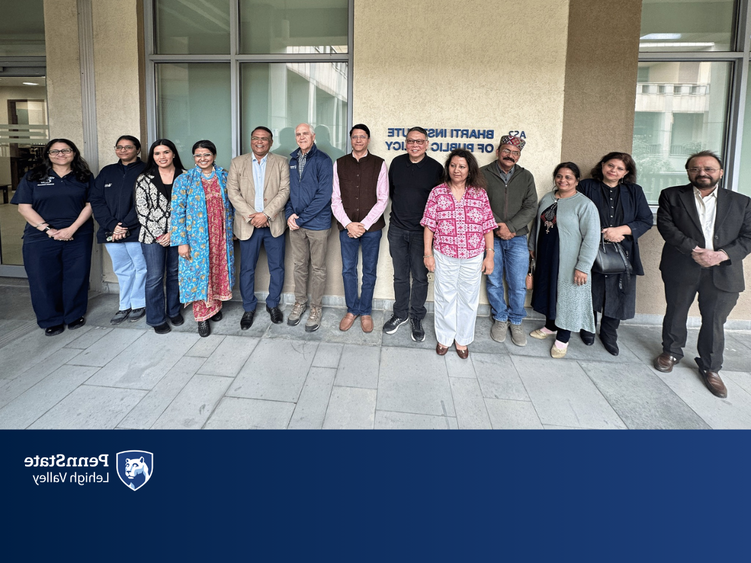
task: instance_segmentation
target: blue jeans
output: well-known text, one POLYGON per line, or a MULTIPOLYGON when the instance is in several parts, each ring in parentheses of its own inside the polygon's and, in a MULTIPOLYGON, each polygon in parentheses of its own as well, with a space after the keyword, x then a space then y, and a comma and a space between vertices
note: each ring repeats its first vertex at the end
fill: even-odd
POLYGON ((158 326, 166 322, 165 307, 167 316, 176 317, 180 312, 178 273, 178 247, 163 247, 157 243, 147 244, 141 243, 142 252, 146 262, 147 273, 145 286, 146 308, 146 324, 153 327, 158 326), (166 303, 165 300, 165 277, 166 279, 166 303))
POLYGON ((119 310, 125 310, 145 307, 145 284, 147 269, 140 242, 114 242, 104 244, 111 258, 114 272, 118 278, 119 288, 119 310))
POLYGON ((245 312, 255 311, 257 306, 257 299, 255 295, 255 272, 262 243, 266 250, 270 277, 266 303, 269 308, 278 307, 284 282, 285 238, 283 234, 278 237, 273 237, 269 227, 264 228, 255 228, 251 236, 246 240, 240 240, 241 259, 240 280, 240 288, 243 301, 243 308, 245 312))
POLYGON ((494 248, 495 252, 493 273, 487 277, 486 283, 487 295, 492 311, 493 318, 498 321, 509 321, 513 324, 520 324, 527 315, 524 306, 526 295, 526 287, 525 280, 529 265, 529 253, 526 236, 517 236, 510 240, 503 240, 494 236, 494 248), (504 270, 508 289, 508 307, 505 302, 503 281, 504 275, 504 270))
POLYGON ((347 307, 348 312, 357 316, 362 315, 371 315, 374 289, 376 278, 377 265, 382 231, 365 232, 360 238, 350 238, 346 230, 341 230, 340 235, 341 250, 343 269, 342 273, 347 307), (359 299, 358 296, 358 255, 360 247, 362 247, 362 284, 359 299))

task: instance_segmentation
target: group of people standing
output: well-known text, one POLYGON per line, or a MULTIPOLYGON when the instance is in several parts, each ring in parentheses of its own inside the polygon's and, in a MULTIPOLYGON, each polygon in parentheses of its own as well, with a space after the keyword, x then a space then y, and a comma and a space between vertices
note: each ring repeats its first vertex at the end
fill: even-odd
MULTIPOLYGON (((390 335, 409 322, 412 340, 423 341, 429 273, 434 273, 436 353, 443 356, 453 345, 460 358, 467 359, 474 334, 482 275, 486 276, 492 318, 491 339, 503 343, 510 329, 512 343, 525 347, 525 299, 532 279, 532 308, 546 317, 545 325, 529 333, 535 339, 553 338, 551 357, 565 357, 572 332, 578 331, 585 345, 593 345, 600 314, 600 340, 609 354, 618 355, 617 332, 620 321, 635 317, 636 276, 644 274, 637 241, 652 225, 652 213, 636 177, 636 164, 627 152, 606 153, 584 181, 575 162, 561 162, 553 172, 554 189, 539 200, 532 174, 518 164, 526 140, 510 135, 501 137, 494 162, 480 168, 471 151, 452 150, 443 165, 427 155, 428 132, 419 126, 407 130, 406 153, 393 159, 390 166, 369 151, 370 129, 359 123, 350 130, 352 152, 334 161, 316 147, 314 130, 306 123, 294 129, 298 147, 288 159, 270 152, 274 141, 271 130, 261 125, 251 132, 251 152, 233 159, 228 172, 215 164, 216 146, 206 139, 193 144, 194 168, 185 170, 174 144, 166 138, 152 142, 146 162, 139 159, 140 142, 133 136, 120 136, 115 147, 118 163, 104 167, 95 180, 75 145, 67 139, 52 139, 45 148, 42 161, 22 179, 13 200, 26 220, 23 251, 37 321, 49 337, 84 325, 94 217, 99 224, 96 240, 107 247, 120 288, 119 308, 111 323, 143 318, 159 335, 184 322, 180 306, 192 304, 199 335, 208 337, 234 287, 234 238, 238 239, 241 254, 240 285, 244 311, 239 328, 248 330, 256 315, 255 272, 262 245, 267 253, 270 277, 266 308, 272 323, 283 323, 280 301, 284 281, 285 229, 293 255, 295 300, 286 323, 296 327, 309 308, 304 330, 312 333, 322 325, 328 237, 334 215, 339 231, 346 310, 338 329, 347 332, 359 317, 363 332, 373 331, 372 305, 385 209, 392 202, 387 236, 394 274, 394 308, 382 331, 390 335), (599 250, 618 242, 625 262, 623 271, 610 273, 593 268, 599 250), (362 280, 357 279, 360 252, 362 256, 362 280)), ((697 291, 703 318, 711 307, 711 319, 700 334, 698 365, 707 387, 720 397, 726 392, 717 372, 721 368, 724 323, 743 286, 742 260, 751 249, 751 199, 737 194, 719 196, 716 187, 723 171, 718 156, 705 151, 691 156, 686 165, 691 185, 662 191, 657 225, 666 241, 662 266, 668 304, 663 331, 663 352, 655 361, 656 370, 669 371, 680 360, 686 341, 686 316, 697 291), (695 233, 682 230, 690 216, 695 233)))

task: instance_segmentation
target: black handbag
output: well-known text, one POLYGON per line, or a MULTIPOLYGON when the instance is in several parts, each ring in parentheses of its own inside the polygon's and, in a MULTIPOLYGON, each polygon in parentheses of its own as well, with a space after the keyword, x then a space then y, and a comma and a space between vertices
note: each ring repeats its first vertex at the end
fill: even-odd
POLYGON ((614 242, 609 242, 604 240, 604 235, 601 235, 601 242, 598 248, 598 252, 592 267, 592 272, 603 274, 616 274, 631 273, 632 269, 630 262, 621 244, 614 242))

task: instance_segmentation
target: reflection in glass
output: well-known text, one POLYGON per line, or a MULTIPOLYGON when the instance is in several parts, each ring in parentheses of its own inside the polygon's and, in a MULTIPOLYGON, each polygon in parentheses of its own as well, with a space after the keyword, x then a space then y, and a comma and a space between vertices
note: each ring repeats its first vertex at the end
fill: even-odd
POLYGON ((689 155, 700 150, 713 150, 722 156, 730 71, 730 62, 639 62, 634 130, 633 153, 638 169, 638 183, 642 185, 649 203, 657 203, 660 191, 666 187, 688 183, 684 162, 689 155))
POLYGON ((196 141, 204 139, 211 140, 217 147, 217 164, 228 169, 232 154, 231 141, 230 86, 230 65, 222 63, 181 63, 179 64, 157 64, 156 78, 158 95, 157 106, 157 135, 171 140, 175 143, 184 164, 188 166, 192 163, 191 148, 196 141))
POLYGON ((154 0, 155 18, 155 46, 157 54, 230 54, 230 7, 229 0, 154 0))
MULTIPOLYGON (((739 192, 751 196, 751 88, 747 92, 745 105, 744 122, 742 134, 742 145, 738 181, 735 183, 739 192)), ((749 87, 751 87, 751 73, 749 73, 749 87)))
POLYGON ((289 53, 347 53, 348 0, 240 0, 240 52, 244 54, 289 53))
POLYGON ((0 198, 0 262, 4 265, 22 265, 21 238, 25 222, 19 213, 16 205, 9 204, 16 188, 26 172, 36 164, 47 141, 49 132, 46 96, 46 83, 44 77, 1 77, 0 82, 0 198))
POLYGON ((250 134, 255 127, 262 125, 269 127, 274 133, 272 152, 288 157, 297 147, 294 135, 294 127, 303 122, 311 124, 315 130, 317 147, 325 152, 334 160, 345 154, 347 143, 347 63, 248 63, 241 65, 242 97, 242 123, 241 140, 243 153, 250 152, 250 134))
POLYGON ((685 52, 708 51, 731 51, 734 8, 734 0, 700 0, 696 1, 676 0, 643 0, 640 40, 640 52, 685 52))
POLYGON ((45 56, 45 37, 43 0, 24 0, 12 2, 3 2, 2 9, 2 18, 0 18, 0 56, 45 56))

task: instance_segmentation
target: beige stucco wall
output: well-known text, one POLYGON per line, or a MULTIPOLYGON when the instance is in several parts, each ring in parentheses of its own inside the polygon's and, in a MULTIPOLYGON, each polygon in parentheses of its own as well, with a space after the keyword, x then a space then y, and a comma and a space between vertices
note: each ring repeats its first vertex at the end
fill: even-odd
MULTIPOLYGON (((400 153, 386 150, 387 128, 415 126, 457 128, 492 128, 499 135, 510 130, 525 131, 527 142, 520 163, 534 174, 540 194, 548 191, 553 183, 548 179, 560 155, 562 126, 566 40, 567 2, 558 0, 508 1, 502 4, 480 0, 464 1, 459 9, 455 0, 418 0, 407 3, 397 0, 355 0, 353 86, 353 121, 366 123, 372 131, 371 150, 389 161, 400 153)), ((385 235, 381 247, 375 297, 393 299, 393 271, 385 235)), ((481 165, 490 162, 494 156, 476 153, 481 165)), ((427 153, 443 163, 448 153, 427 153)), ((480 301, 487 303, 483 290, 480 301)))
MULTIPOLYGON (((113 148, 119 135, 128 134, 135 136, 142 142, 142 157, 147 156, 148 144, 141 131, 142 118, 141 103, 141 78, 139 70, 139 52, 142 48, 139 30, 139 17, 140 3, 135 0, 95 0, 93 6, 94 57, 96 93, 97 131, 100 168, 118 161, 113 148)), ((117 283, 108 253, 103 252, 103 278, 105 282, 117 283)))
POLYGON ((47 67, 47 90, 50 132, 50 138, 68 138, 81 148, 83 143, 82 109, 77 7, 77 0, 45 0, 44 5, 46 53, 47 67))

